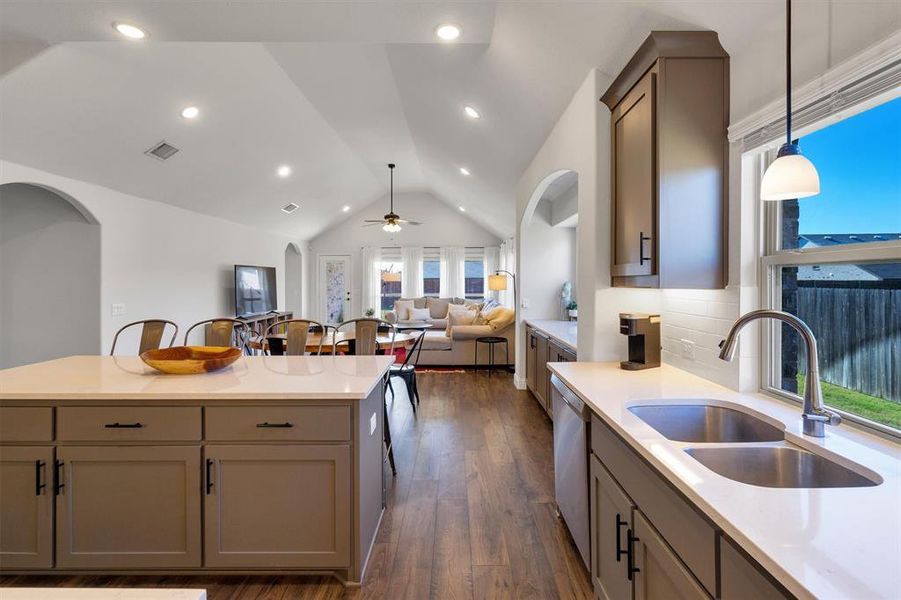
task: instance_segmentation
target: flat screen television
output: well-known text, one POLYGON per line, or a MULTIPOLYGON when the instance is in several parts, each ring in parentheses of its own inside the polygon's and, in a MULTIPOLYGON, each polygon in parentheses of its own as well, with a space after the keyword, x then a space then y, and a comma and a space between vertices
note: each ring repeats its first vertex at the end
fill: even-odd
POLYGON ((274 267, 235 265, 235 312, 238 317, 265 313, 277 309, 276 271, 274 267))

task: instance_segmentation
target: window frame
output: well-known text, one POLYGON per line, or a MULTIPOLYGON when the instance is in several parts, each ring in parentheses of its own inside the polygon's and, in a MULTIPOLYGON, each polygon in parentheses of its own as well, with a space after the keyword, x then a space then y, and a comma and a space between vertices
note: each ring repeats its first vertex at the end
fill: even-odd
POLYGON ((395 300, 402 298, 402 290, 398 294, 396 298, 392 295, 388 296, 382 293, 383 280, 381 275, 382 271, 381 265, 385 263, 399 264, 401 279, 403 278, 403 266, 402 251, 400 247, 381 247, 378 261, 379 265, 379 290, 380 288, 378 318, 384 318, 385 313, 392 309, 382 309, 381 306, 384 298, 387 297, 395 298, 395 300))
POLYGON ((487 266, 485 263, 486 257, 485 247, 480 246, 476 247, 465 247, 463 260, 464 278, 464 287, 462 291, 464 300, 480 300, 484 301, 487 297, 488 290, 486 282, 487 266), (480 262, 482 263, 482 285, 483 289, 480 297, 472 298, 467 297, 465 286, 466 277, 465 276, 465 264, 468 262, 480 262))
POLYGON ((440 298, 441 282, 443 277, 441 255, 441 247, 427 247, 423 247, 422 263, 423 279, 423 293, 424 297, 440 298), (425 262, 437 262, 439 267, 439 291, 433 294, 430 294, 425 291, 425 262))
MULTIPOLYGON (((763 202, 762 253, 759 261, 760 307, 771 309, 781 309, 782 282, 781 277, 782 267, 789 267, 820 264, 858 264, 864 262, 901 262, 901 240, 892 240, 847 244, 842 246, 789 249, 782 249, 782 202, 759 201, 759 190, 756 184, 753 189, 755 201, 763 202)), ((760 329, 761 362, 760 367, 760 391, 799 404, 803 403, 803 397, 782 389, 780 384, 782 329, 775 320, 762 322, 760 329)), ((897 429, 827 405, 830 409, 838 413, 846 420, 895 439, 901 439, 901 429, 897 429)), ((776 149, 769 149, 758 152, 755 173, 759 182, 766 168, 776 157, 776 149)), ((840 120, 833 116, 814 125, 814 129, 824 128, 840 120)), ((855 107, 843 114, 842 119, 861 113, 860 107, 855 107)))

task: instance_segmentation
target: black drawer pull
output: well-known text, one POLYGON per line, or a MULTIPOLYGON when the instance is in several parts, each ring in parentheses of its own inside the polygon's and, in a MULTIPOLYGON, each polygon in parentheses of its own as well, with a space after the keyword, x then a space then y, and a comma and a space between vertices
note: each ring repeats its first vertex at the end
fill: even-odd
POLYGON ((61 472, 64 465, 63 461, 57 460, 56 459, 54 467, 54 495, 59 495, 62 489, 66 486, 62 481, 62 474, 61 472))
POLYGON ((640 232, 639 251, 640 257, 639 255, 640 262, 638 263, 642 266, 645 261, 649 261, 652 259, 644 255, 644 241, 650 241, 650 237, 644 235, 644 231, 640 232))
POLYGON ((122 423, 116 422, 114 423, 108 423, 103 426, 106 428, 120 429, 118 428, 126 429, 130 429, 143 428, 144 426, 141 422, 131 423, 122 423))
POLYGON ((214 461, 208 458, 205 465, 206 469, 205 476, 206 474, 206 495, 210 495, 212 490, 213 484, 211 477, 212 468, 214 461))
POLYGON ((45 461, 39 460, 35 460, 35 495, 40 496, 42 492, 42 489, 46 487, 46 484, 42 482, 42 476, 43 468, 46 464, 45 461))
POLYGON ((628 528, 627 533, 627 579, 632 582, 634 574, 640 572, 640 568, 635 566, 634 546, 634 542, 640 541, 638 537, 633 536, 632 530, 628 528))
POLYGON ((258 428, 291 428, 294 426, 292 422, 277 423, 273 423, 265 422, 263 423, 259 423, 255 426, 258 428))
POLYGON ((621 556, 628 554, 628 551, 622 549, 621 532, 623 527, 628 527, 628 522, 622 519, 620 514, 618 512, 616 515, 616 558, 617 562, 621 562, 621 556))

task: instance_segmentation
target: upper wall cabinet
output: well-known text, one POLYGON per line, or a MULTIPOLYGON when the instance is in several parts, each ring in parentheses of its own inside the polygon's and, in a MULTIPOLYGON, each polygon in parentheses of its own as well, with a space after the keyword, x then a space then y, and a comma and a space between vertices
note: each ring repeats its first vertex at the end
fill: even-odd
POLYGON ((729 60, 715 32, 660 32, 652 32, 600 100, 611 109, 612 253, 612 280, 613 286, 675 288, 724 288, 726 283, 728 183, 729 60))

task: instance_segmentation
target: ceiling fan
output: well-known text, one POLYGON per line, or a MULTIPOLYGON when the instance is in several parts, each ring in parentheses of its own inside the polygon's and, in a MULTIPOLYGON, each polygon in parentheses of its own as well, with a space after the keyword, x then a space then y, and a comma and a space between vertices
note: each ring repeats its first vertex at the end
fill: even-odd
POLYGON ((407 224, 417 226, 423 224, 419 222, 403 220, 393 210, 393 171, 396 165, 392 163, 388 164, 390 175, 390 204, 389 213, 385 214, 382 220, 365 220, 363 227, 369 227, 381 224, 384 231, 391 233, 402 231, 401 224, 407 224))

